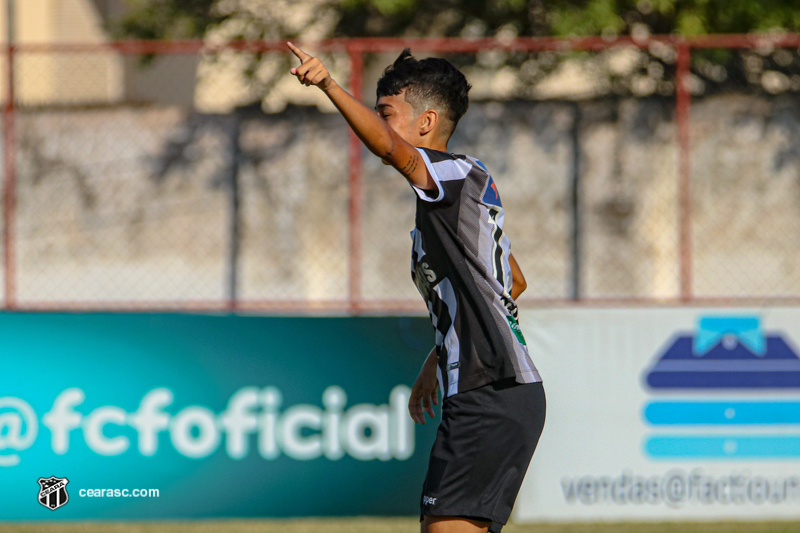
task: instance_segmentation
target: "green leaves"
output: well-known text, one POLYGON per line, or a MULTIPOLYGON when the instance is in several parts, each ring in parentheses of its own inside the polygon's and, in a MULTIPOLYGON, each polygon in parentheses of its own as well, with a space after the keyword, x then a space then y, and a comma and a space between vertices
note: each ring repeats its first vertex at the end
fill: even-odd
POLYGON ((549 5, 549 19, 553 21, 550 28, 553 35, 599 35, 610 32, 629 34, 634 24, 643 24, 651 28, 650 33, 676 33, 687 36, 713 33, 744 33, 775 30, 800 31, 800 13, 795 0, 570 0, 549 5))
MULTIPOLYGON (((493 35, 498 29, 511 23, 522 36, 550 35, 559 36, 619 35, 630 34, 635 25, 644 25, 652 33, 675 33, 688 36, 712 33, 741 33, 775 31, 800 31, 800 11, 795 0, 564 0, 558 2, 542 0, 444 0, 433 2, 418 0, 319 0, 320 7, 333 9, 340 17, 334 33, 341 36, 398 36, 406 34, 460 35, 470 21, 479 20, 486 25, 486 35, 493 35)), ((218 25, 237 12, 239 0, 126 0, 130 10, 116 24, 114 29, 117 36, 150 39, 172 39, 201 37, 212 27, 218 25)))
POLYGON ((225 19, 225 15, 216 13, 215 7, 220 0, 125 0, 129 9, 123 17, 112 23, 112 33, 119 37, 157 40, 201 38, 211 26, 218 24, 225 19))
POLYGON ((415 6, 416 2, 415 0, 357 0, 344 3, 371 5, 383 16, 391 16, 408 11, 415 6))
MULTIPOLYGON (((800 32, 800 8, 796 0, 320 0, 126 0, 129 11, 111 27, 118 38, 159 39, 203 38, 213 31, 227 39, 260 39, 301 38, 308 33, 317 37, 477 37, 598 36, 611 37, 629 35, 638 38, 656 34, 685 35, 800 32)), ((724 90, 731 87, 766 90, 765 79, 780 80, 772 85, 800 89, 800 61, 796 53, 785 50, 749 51, 695 50, 691 58, 696 93, 724 90)), ((647 49, 634 68, 623 75, 610 71, 602 84, 615 94, 670 94, 674 89, 674 57, 668 51, 647 49)), ((477 61, 478 67, 490 71, 508 67, 520 69, 519 82, 523 92, 554 71, 561 62, 569 58, 568 54, 501 53, 495 64, 477 61)), ((256 80, 264 62, 262 55, 254 54, 243 69, 249 80, 256 80)), ((476 59, 455 55, 452 60, 464 67, 476 59)))
POLYGON ((626 26, 625 19, 617 12, 615 0, 592 0, 588 2, 571 2, 575 4, 586 4, 584 5, 562 5, 552 9, 549 18, 553 35, 562 36, 574 36, 597 35, 612 33, 617 34, 623 32, 626 26))

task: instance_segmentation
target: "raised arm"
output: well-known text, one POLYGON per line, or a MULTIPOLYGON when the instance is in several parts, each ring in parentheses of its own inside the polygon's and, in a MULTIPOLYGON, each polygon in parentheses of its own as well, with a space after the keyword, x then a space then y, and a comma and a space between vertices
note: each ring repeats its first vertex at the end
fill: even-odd
POLYGON ((512 283, 511 296, 515 301, 527 287, 527 284, 524 276, 512 253, 509 256, 509 262, 511 267, 512 279, 512 283))
POLYGON ((424 163, 417 149, 403 139, 373 110, 367 107, 350 95, 333 80, 327 69, 319 59, 308 54, 289 42, 288 47, 301 62, 300 66, 291 69, 291 73, 297 77, 300 82, 307 86, 314 85, 321 89, 337 108, 355 133, 371 152, 393 166, 413 185, 424 190, 432 190, 437 188, 424 163))

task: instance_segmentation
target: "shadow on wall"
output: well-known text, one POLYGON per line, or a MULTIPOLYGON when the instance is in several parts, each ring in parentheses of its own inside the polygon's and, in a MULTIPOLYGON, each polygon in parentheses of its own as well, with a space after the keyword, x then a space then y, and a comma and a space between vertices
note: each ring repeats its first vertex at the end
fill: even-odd
MULTIPOLYGON (((226 115, 189 114, 177 107, 124 107, 66 110, 32 110, 18 113, 18 282, 21 301, 221 300, 233 294, 244 300, 342 300, 347 294, 348 207, 347 126, 340 116, 297 106, 269 116, 253 105, 226 115)), ((525 298, 610 297, 666 298, 678 295, 678 209, 676 132, 672 99, 651 98, 561 102, 474 102, 451 143, 450 150, 479 157, 494 175, 506 210, 506 228, 530 286, 525 298)), ((695 100, 692 110, 692 203, 695 271, 693 292, 699 296, 800 295, 799 251, 788 243, 800 242, 800 103, 796 96, 764 97, 729 94, 695 100)), ((418 299, 408 275, 409 232, 413 225, 414 195, 402 179, 365 151, 364 169, 363 294, 372 299, 418 299)))

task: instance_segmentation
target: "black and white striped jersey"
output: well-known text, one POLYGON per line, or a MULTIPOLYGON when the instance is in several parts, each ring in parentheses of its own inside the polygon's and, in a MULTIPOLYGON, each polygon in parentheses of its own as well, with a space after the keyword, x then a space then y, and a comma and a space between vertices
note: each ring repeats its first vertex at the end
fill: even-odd
POLYGON ((412 278, 427 305, 436 335, 436 344, 439 349, 439 381, 444 398, 506 378, 515 377, 517 382, 526 383, 543 381, 529 356, 528 348, 517 321, 517 307, 510 295, 512 278, 509 260, 510 242, 503 230, 504 212, 497 189, 489 172, 481 162, 471 157, 418 148, 437 187, 433 192, 413 187, 417 194, 415 228, 412 232, 412 278))

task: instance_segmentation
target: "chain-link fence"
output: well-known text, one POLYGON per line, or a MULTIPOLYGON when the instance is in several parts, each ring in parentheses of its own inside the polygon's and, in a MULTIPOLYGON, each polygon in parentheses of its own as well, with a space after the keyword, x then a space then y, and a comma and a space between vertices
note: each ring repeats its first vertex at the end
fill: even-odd
MULTIPOLYGON (((281 43, 234 43, 212 49, 199 42, 158 43, 124 42, 107 45, 21 45, 7 50, 3 79, 7 95, 4 115, 3 302, 7 308, 40 309, 183 308, 306 311, 423 311, 408 270, 415 197, 401 176, 364 150, 320 91, 300 86, 287 72, 293 60, 281 43)), ((461 68, 473 85, 471 107, 450 143, 450 150, 479 157, 494 175, 506 210, 506 229, 530 287, 521 299, 530 303, 800 301, 800 80, 800 36, 706 38, 689 41, 674 38, 477 41, 456 39, 381 40, 335 40, 308 45, 309 52, 321 54, 336 78, 369 105, 373 105, 375 80, 402 48, 448 58, 461 68)))

